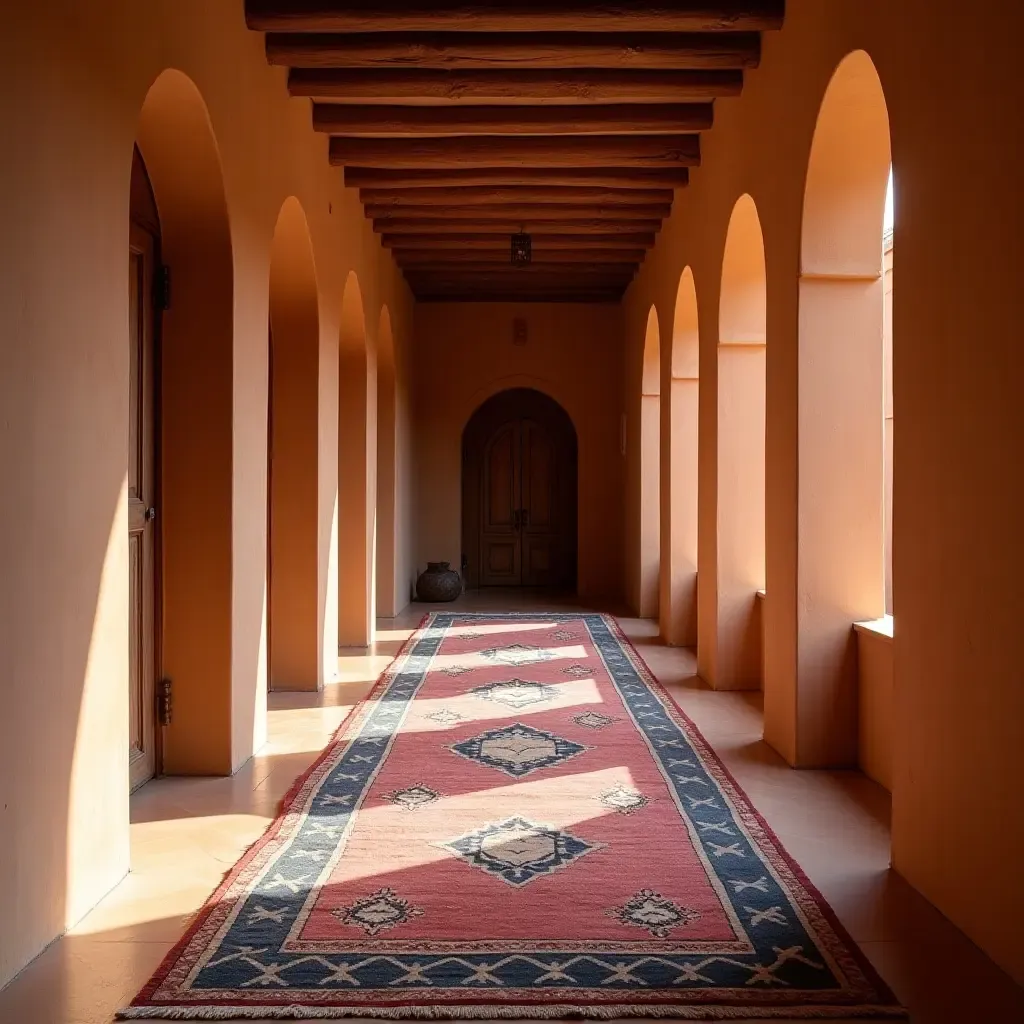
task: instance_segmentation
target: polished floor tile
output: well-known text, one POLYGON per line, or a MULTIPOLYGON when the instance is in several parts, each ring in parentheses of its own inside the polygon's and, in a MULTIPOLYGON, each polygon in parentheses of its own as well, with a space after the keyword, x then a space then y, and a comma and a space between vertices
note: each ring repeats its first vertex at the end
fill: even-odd
MULTIPOLYGON (((269 737, 266 746, 230 779, 166 778, 149 783, 131 798, 132 873, 69 934, 52 945, 0 993, 0 1024, 110 1024, 114 1010, 128 1001, 148 978, 198 908, 245 849, 260 837, 292 783, 310 764, 418 623, 427 606, 413 605, 397 619, 380 621, 374 649, 340 652, 337 680, 319 694, 273 693, 269 699, 269 737)), ((654 623, 622 617, 622 625, 650 667, 696 724, 862 948, 912 1013, 914 1024, 1021 1024, 1024 1020, 1024 992, 905 882, 889 870, 889 799, 883 789, 856 772, 791 771, 761 740, 761 708, 758 694, 713 693, 696 678, 692 652, 660 646, 654 623)), ((496 591, 459 600, 466 610, 560 611, 573 605, 536 594, 496 591)))

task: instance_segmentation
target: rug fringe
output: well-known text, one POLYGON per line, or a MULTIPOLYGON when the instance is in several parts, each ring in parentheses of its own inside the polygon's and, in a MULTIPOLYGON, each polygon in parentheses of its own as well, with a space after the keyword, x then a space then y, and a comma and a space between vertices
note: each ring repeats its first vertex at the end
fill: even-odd
POLYGON ((531 1019, 606 1020, 629 1017, 672 1018, 684 1020, 706 1020, 753 1021, 785 1018, 815 1020, 907 1019, 909 1011, 895 1006, 781 1006, 775 1007, 699 1006, 692 1004, 618 1004, 603 1006, 557 1005, 431 1005, 388 1007, 356 1006, 333 1007, 287 1006, 260 1006, 130 1007, 117 1012, 116 1019, 225 1020, 313 1020, 353 1018, 436 1020, 476 1019, 499 1020, 531 1019))

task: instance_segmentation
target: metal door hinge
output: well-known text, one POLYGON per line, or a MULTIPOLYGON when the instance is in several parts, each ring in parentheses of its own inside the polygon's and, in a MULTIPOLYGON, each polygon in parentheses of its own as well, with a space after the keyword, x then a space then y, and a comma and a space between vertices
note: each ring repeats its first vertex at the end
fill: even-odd
POLYGON ((159 311, 169 311, 171 300, 171 273, 168 265, 160 265, 156 270, 154 278, 154 304, 159 311))
POLYGON ((156 699, 158 724, 162 726, 169 726, 172 721, 172 684, 170 679, 163 679, 158 682, 156 699))

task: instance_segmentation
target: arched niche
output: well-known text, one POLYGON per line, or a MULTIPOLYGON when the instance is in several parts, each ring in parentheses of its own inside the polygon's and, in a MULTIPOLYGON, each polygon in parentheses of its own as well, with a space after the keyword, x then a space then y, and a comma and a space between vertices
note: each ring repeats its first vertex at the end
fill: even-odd
MULTIPOLYGON (((168 270, 167 309, 161 313, 158 385, 159 489, 155 521, 159 524, 161 621, 159 640, 159 673, 173 681, 173 717, 163 736, 163 771, 173 774, 228 774, 251 754, 251 746, 233 745, 233 734, 258 737, 265 708, 255 681, 247 692, 233 693, 233 616, 238 597, 233 569, 234 290, 232 243, 219 152, 207 107, 196 85, 181 71, 165 70, 152 84, 139 115, 137 141, 152 187, 160 221, 161 261, 168 270)), ((260 637, 256 623, 252 643, 258 648, 260 637)))
POLYGON ((319 535, 318 512, 319 459, 319 310, 317 278, 312 244, 305 212, 296 197, 289 197, 283 204, 276 223, 271 250, 269 290, 268 511, 268 676, 272 690, 318 690, 324 682, 319 615, 319 535))
POLYGON ((660 614, 662 639, 672 646, 697 646, 697 547, 699 348, 697 297, 692 270, 688 266, 682 273, 677 290, 670 347, 666 361, 669 377, 662 394, 661 408, 663 449, 661 453, 662 473, 660 614))
POLYGON ((652 306, 648 315, 644 339, 640 407, 640 484, 637 498, 639 503, 639 544, 637 596, 638 612, 641 617, 657 618, 659 612, 661 527, 661 354, 660 327, 656 307, 652 306))
POLYGON ((398 578, 400 534, 398 485, 400 456, 398 415, 399 405, 394 339, 390 312, 386 304, 381 310, 377 334, 377 488, 376 547, 376 615, 384 617, 394 617, 408 599, 408 590, 403 588, 398 578))
POLYGON ((766 344, 766 277, 764 244, 759 216, 753 197, 744 194, 735 204, 730 220, 724 251, 720 295, 718 357, 717 522, 717 581, 714 665, 710 680, 717 689, 758 689, 761 683, 761 626, 756 593, 765 587, 765 472, 766 344))
POLYGON ((356 273, 352 270, 347 277, 343 293, 339 345, 338 514, 339 642, 340 646, 364 647, 372 643, 374 620, 374 550, 376 495, 376 375, 375 356, 368 339, 362 291, 356 273))
POLYGON ((858 741, 857 661, 852 622, 880 617, 884 613, 883 506, 883 298, 882 247, 885 200, 891 162, 888 113, 881 83, 869 55, 858 50, 841 61, 823 96, 810 153, 803 210, 799 290, 798 389, 798 591, 796 700, 785 697, 786 708, 766 700, 766 737, 798 765, 811 766, 856 764, 858 741))

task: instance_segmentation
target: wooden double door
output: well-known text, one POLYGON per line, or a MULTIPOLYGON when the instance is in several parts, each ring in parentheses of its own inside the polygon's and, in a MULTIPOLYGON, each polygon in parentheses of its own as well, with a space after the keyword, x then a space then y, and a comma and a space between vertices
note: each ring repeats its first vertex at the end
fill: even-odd
POLYGON ((575 431, 566 413, 551 398, 530 389, 516 389, 498 394, 478 410, 465 429, 463 449, 463 553, 467 586, 520 586, 574 589, 576 581, 576 522, 577 456, 575 431))

